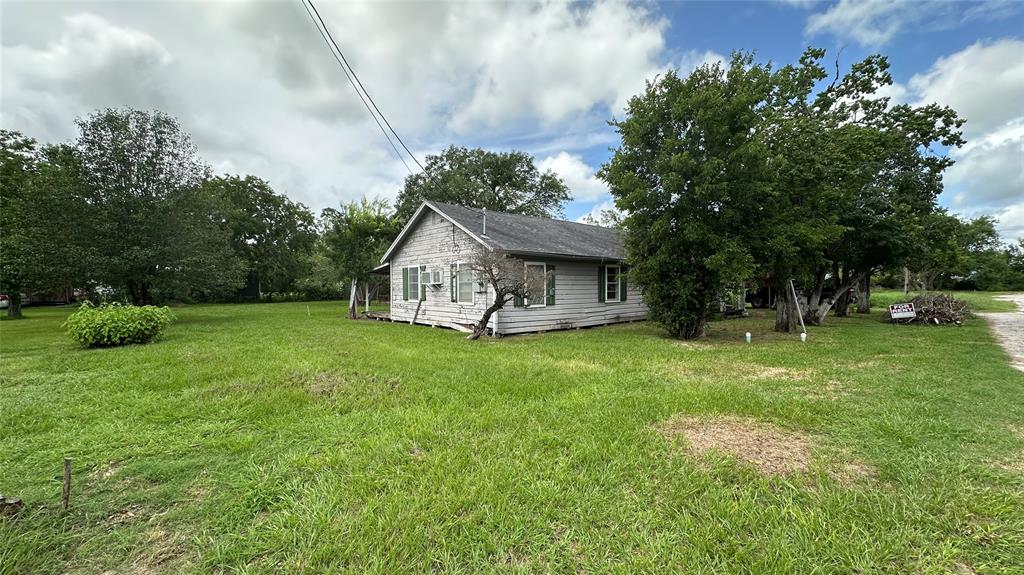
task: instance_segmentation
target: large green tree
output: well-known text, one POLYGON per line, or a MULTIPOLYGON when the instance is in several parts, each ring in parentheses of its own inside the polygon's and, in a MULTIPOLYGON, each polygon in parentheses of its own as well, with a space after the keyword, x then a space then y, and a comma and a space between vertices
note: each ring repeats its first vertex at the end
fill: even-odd
MULTIPOLYGON (((827 79, 823 50, 809 49, 797 65, 780 68, 774 75, 775 92, 766 103, 764 138, 774 171, 762 241, 755 243, 755 256, 772 276, 777 293, 790 295, 777 304, 776 329, 792 332, 800 318, 790 279, 801 291, 800 303, 806 322, 820 323, 837 298, 856 283, 866 286, 872 273, 905 257, 915 222, 935 209, 936 196, 942 191, 941 172, 953 163, 943 151, 962 142, 959 129, 962 123, 953 110, 933 104, 919 107, 894 106, 878 92, 892 82, 886 57, 874 55, 852 66, 849 72, 820 89, 817 84, 827 79), (822 289, 830 274, 834 295, 822 299, 822 289)), ((862 302, 869 300, 865 289, 862 302)))
POLYGON ((735 54, 728 66, 704 65, 683 79, 670 72, 629 102, 626 119, 615 123, 623 142, 602 171, 618 207, 626 212, 627 241, 634 279, 642 286, 653 316, 679 337, 697 337, 704 333, 709 304, 724 284, 754 270, 770 278, 778 295, 776 329, 789 332, 802 320, 819 323, 837 298, 821 296, 828 278, 838 294, 879 268, 905 256, 913 223, 934 209, 936 196, 941 190, 941 172, 952 162, 935 148, 959 145, 961 120, 949 108, 892 106, 877 91, 891 82, 885 57, 871 56, 825 85, 824 50, 809 49, 796 64, 781 67, 755 62, 750 54, 735 54))
POLYGON ((344 203, 339 209, 327 208, 322 213, 323 239, 329 258, 337 270, 338 277, 351 281, 349 304, 349 318, 356 318, 356 294, 358 283, 368 281, 372 269, 377 266, 379 260, 398 232, 399 224, 386 201, 380 199, 344 203))
POLYGON ((31 182, 37 168, 38 154, 36 141, 14 131, 0 130, 0 292, 8 295, 10 299, 7 313, 9 317, 21 317, 21 292, 29 281, 32 272, 27 268, 28 258, 23 217, 30 199, 31 182))
POLYGON ((218 297, 236 290, 244 281, 245 265, 232 249, 230 232, 224 222, 212 217, 219 209, 218 201, 201 188, 209 170, 198 156, 195 146, 173 117, 161 112, 148 112, 125 108, 102 110, 78 121, 80 134, 75 143, 97 224, 93 242, 98 254, 96 281, 124 291, 135 304, 162 300, 218 297))
POLYGON ((203 184, 204 189, 210 196, 223 202, 224 217, 231 236, 231 243, 235 253, 245 262, 250 283, 256 286, 258 292, 286 292, 295 289, 298 280, 309 273, 310 253, 317 235, 314 215, 302 204, 291 201, 287 196, 275 193, 268 182, 253 176, 242 177, 225 175, 208 179, 203 184))
POLYGON ((544 217, 553 217, 562 213, 562 205, 571 199, 568 188, 560 178, 551 171, 542 172, 535 166, 533 157, 521 151, 499 152, 452 146, 438 154, 427 156, 424 172, 408 176, 396 202, 396 218, 406 222, 423 200, 432 200, 498 211, 544 217))
POLYGON ((93 206, 82 185, 80 163, 73 149, 66 145, 45 145, 39 148, 34 141, 15 132, 0 130, 0 254, 0 291, 11 297, 8 315, 17 318, 21 313, 21 292, 48 292, 86 286, 89 282, 89 273, 96 260, 91 240, 94 235, 93 206))
POLYGON ((623 141, 599 175, 608 182, 617 207, 627 214, 624 220, 631 280, 641 286, 652 317, 676 337, 692 338, 704 335, 711 304, 723 282, 746 275, 752 264, 747 243, 751 216, 770 187, 767 154, 757 135, 763 124, 759 108, 772 89, 770 71, 747 56, 736 56, 727 68, 717 65, 702 66, 683 79, 671 71, 657 81, 649 83, 644 93, 629 100, 626 119, 614 123, 623 141))

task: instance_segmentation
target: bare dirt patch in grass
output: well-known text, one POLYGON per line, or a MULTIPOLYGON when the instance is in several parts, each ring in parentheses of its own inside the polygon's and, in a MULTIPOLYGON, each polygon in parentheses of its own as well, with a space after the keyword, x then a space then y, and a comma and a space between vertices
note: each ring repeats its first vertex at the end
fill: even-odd
MULTIPOLYGON (((781 428, 771 424, 746 418, 730 417, 707 418, 686 416, 675 416, 657 426, 658 432, 671 441, 685 440, 685 450, 698 455, 713 453, 725 453, 751 465, 761 473, 771 475, 788 475, 807 472, 811 469, 815 442, 811 436, 781 428)), ((853 461, 830 466, 828 472, 831 477, 841 482, 851 482, 872 475, 872 469, 862 462, 853 461)))
POLYGON ((748 377, 759 380, 779 380, 802 381, 810 379, 815 372, 810 369, 797 369, 750 364, 744 366, 744 370, 749 372, 748 377))
POLYGON ((809 381, 818 375, 814 369, 799 369, 740 362, 717 364, 695 364, 687 362, 670 362, 663 365, 662 369, 666 375, 687 379, 714 378, 728 377, 739 380, 754 381, 774 381, 797 382, 809 381))
POLYGON ((810 442, 807 437, 764 423, 742 418, 725 417, 712 419, 677 416, 660 425, 658 430, 670 440, 684 439, 689 450, 699 455, 711 452, 725 452, 751 464, 762 473, 784 475, 808 470, 812 459, 810 442))
POLYGON ((357 394, 382 395, 392 393, 398 390, 401 382, 398 378, 384 376, 375 374, 350 373, 322 370, 313 372, 302 372, 294 374, 290 380, 303 386, 310 394, 323 397, 331 397, 343 395, 357 394))
POLYGON ((121 462, 118 460, 113 460, 95 470, 91 475, 91 479, 105 481, 113 477, 121 466, 121 462))
POLYGON ((802 387, 803 392, 805 397, 812 399, 825 400, 838 400, 850 394, 849 384, 834 379, 822 383, 814 382, 802 387))
POLYGON ((183 534, 175 532, 170 532, 159 526, 155 526, 146 531, 144 538, 143 551, 134 558, 129 566, 123 573, 130 573, 136 575, 146 575, 164 573, 193 572, 189 567, 194 565, 196 557, 195 550, 191 548, 183 534))
POLYGON ((595 362, 578 359, 569 359, 567 360, 560 360, 555 362, 555 366, 559 369, 570 374, 601 372, 609 369, 605 366, 595 362))

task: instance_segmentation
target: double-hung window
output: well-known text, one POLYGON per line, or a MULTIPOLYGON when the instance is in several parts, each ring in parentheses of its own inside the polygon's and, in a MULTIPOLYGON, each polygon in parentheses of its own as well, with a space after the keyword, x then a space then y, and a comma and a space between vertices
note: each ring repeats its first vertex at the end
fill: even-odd
POLYGON ((470 265, 466 263, 459 263, 457 266, 457 279, 456 283, 457 295, 457 302, 461 304, 474 304, 474 275, 470 265))
POLYGON ((547 269, 545 263, 527 263, 526 268, 528 296, 525 300, 526 307, 544 307, 546 304, 547 269))
POLYGON ((621 286, 620 279, 621 267, 617 265, 606 266, 605 281, 605 302, 618 302, 621 298, 620 290, 621 286))
POLYGON ((420 283, 420 266, 403 268, 403 299, 415 301, 422 299, 422 295, 420 283))

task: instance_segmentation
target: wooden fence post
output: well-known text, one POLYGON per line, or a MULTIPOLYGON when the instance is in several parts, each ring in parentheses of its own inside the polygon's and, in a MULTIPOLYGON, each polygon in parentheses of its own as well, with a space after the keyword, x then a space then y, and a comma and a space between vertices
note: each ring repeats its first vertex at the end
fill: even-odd
POLYGON ((61 507, 63 511, 68 511, 71 488, 71 466, 72 460, 68 458, 64 458, 63 463, 63 481, 62 492, 61 507))

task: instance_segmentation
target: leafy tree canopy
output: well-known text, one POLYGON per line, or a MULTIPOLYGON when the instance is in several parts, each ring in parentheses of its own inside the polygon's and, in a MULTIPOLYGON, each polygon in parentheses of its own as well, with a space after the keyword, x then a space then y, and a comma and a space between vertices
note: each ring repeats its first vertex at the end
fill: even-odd
MULTIPOLYGON (((360 201, 343 204, 339 209, 327 208, 322 213, 323 240, 329 258, 341 278, 350 279, 354 288, 356 283, 367 279, 371 270, 378 265, 380 259, 398 232, 399 223, 394 216, 388 203, 381 199, 369 200, 365 198, 360 201)), ((354 301, 350 301, 350 318, 355 316, 354 301)))
POLYGON ((299 279, 309 273, 309 255, 317 236, 315 218, 306 206, 292 201, 284 195, 275 193, 268 182, 253 176, 243 177, 226 175, 210 178, 202 185, 210 196, 223 202, 223 215, 230 233, 230 241, 235 254, 245 262, 246 271, 262 292, 284 292, 293 289, 299 279))
MULTIPOLYGON (((808 49, 797 64, 780 67, 754 61, 752 54, 736 53, 728 65, 708 64, 681 79, 674 71, 649 84, 644 93, 630 100, 625 120, 614 122, 623 141, 600 175, 609 183, 618 208, 626 212, 627 246, 633 265, 631 274, 642 287, 653 316, 678 337, 702 336, 710 304, 724 284, 756 275, 771 277, 777 294, 787 294, 791 277, 800 283, 807 321, 818 322, 834 303, 834 298, 820 298, 826 277, 830 277, 838 294, 846 291, 841 282, 852 282, 907 256, 915 227, 934 208, 943 170, 952 163, 942 150, 961 144, 961 121, 951 109, 935 106, 892 106, 876 92, 891 81, 886 58, 872 55, 822 87, 827 78, 823 50, 808 49)), ((788 297, 777 308, 777 329, 791 331, 799 319, 795 298, 788 297)))
POLYGON ((568 188, 553 171, 540 172, 529 154, 519 151, 499 152, 451 146, 439 154, 427 156, 425 172, 408 176, 396 202, 396 217, 403 222, 408 220, 423 200, 431 200, 497 211, 544 217, 553 217, 562 214, 562 205, 571 199, 568 188))
POLYGON ((99 283, 124 290, 134 303, 148 303, 158 300, 214 297, 238 289, 244 278, 244 265, 231 248, 229 231, 223 222, 210 217, 219 207, 216 200, 204 192, 201 185, 210 171, 197 155, 195 146, 173 117, 161 112, 147 112, 126 108, 102 110, 78 121, 80 135, 73 146, 82 166, 82 176, 96 223, 94 233, 88 238, 98 254, 96 277, 99 283))

